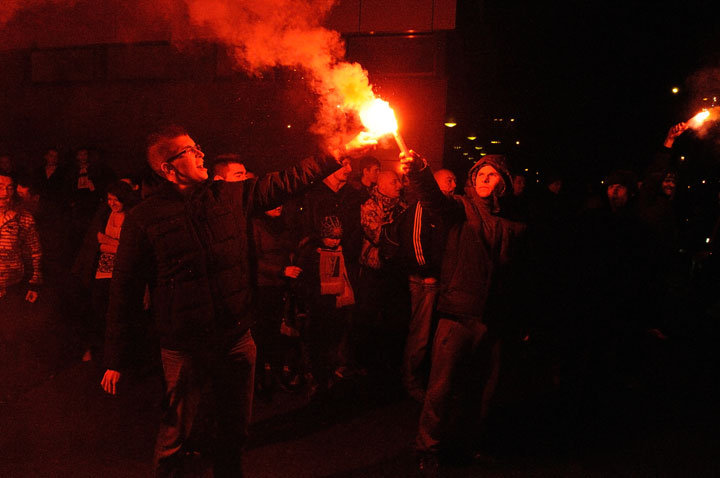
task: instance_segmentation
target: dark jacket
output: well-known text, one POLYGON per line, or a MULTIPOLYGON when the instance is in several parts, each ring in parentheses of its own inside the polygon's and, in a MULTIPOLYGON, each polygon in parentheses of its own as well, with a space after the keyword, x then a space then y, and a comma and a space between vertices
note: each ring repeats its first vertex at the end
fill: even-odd
POLYGON ((380 250, 380 254, 385 261, 396 264, 404 271, 409 274, 415 274, 425 277, 439 278, 443 251, 446 243, 447 231, 443 218, 431 209, 426 208, 418 201, 395 218, 392 223, 383 227, 380 250))
POLYGON ((336 193, 322 181, 319 181, 296 200, 291 201, 284 210, 287 214, 288 223, 295 232, 298 240, 306 238, 319 239, 320 227, 323 219, 327 216, 337 216, 341 221, 343 229, 342 245, 346 263, 351 264, 356 262, 359 256, 362 239, 362 231, 360 225, 360 208, 364 195, 347 184, 343 185, 336 193))
POLYGON ((106 360, 108 368, 120 371, 127 363, 127 355, 133 332, 142 324, 137 324, 145 283, 149 284, 151 295, 151 310, 162 347, 192 353, 214 352, 227 339, 244 334, 252 323, 253 292, 256 280, 256 264, 251 237, 251 213, 272 209, 313 181, 326 176, 340 166, 331 158, 317 159, 310 158, 282 172, 271 173, 259 179, 233 183, 205 181, 182 195, 171 182, 166 183, 127 214, 122 231, 111 285, 106 337, 106 360))
POLYGON ((524 239, 525 225, 501 217, 492 213, 493 203, 486 204, 477 196, 473 186, 466 188, 467 197, 445 197, 439 189, 428 167, 418 172, 409 173, 409 178, 418 188, 422 205, 443 217, 447 222, 449 229, 440 278, 441 286, 437 308, 441 314, 467 321, 479 321, 491 324, 502 319, 501 314, 509 313, 515 273, 513 261, 520 250, 524 239))
POLYGON ((271 217, 263 214, 253 218, 253 228, 258 267, 258 287, 281 287, 286 285, 286 280, 283 275, 285 267, 290 266, 290 256, 295 246, 284 223, 283 217, 271 217))

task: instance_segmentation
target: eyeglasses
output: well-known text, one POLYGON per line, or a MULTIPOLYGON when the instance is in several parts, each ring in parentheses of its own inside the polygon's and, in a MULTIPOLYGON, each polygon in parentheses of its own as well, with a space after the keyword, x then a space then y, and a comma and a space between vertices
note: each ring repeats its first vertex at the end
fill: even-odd
POLYGON ((170 163, 175 160, 179 158, 185 154, 189 152, 193 152, 196 156, 202 154, 202 151, 200 145, 196 144, 193 146, 188 146, 184 148, 178 153, 172 156, 164 161, 170 163))

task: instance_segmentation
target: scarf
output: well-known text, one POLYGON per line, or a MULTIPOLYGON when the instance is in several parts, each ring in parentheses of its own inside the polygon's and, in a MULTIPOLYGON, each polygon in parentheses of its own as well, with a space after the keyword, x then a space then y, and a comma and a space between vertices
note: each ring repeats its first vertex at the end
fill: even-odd
POLYGON ((319 258, 319 270, 321 295, 336 295, 336 308, 340 308, 346 306, 354 304, 354 295, 348 277, 343 257, 342 248, 338 247, 337 249, 330 249, 318 248, 319 258))

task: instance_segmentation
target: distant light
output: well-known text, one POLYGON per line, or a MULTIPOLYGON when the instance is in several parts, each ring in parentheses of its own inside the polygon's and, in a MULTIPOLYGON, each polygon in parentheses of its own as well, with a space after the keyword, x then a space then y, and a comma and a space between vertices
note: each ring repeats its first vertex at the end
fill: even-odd
POLYGON ((677 94, 679 92, 679 88, 677 87, 673 87, 671 91, 672 91, 673 94, 677 94))
POLYGON ((464 152, 462 153, 464 156, 468 156, 470 154, 468 152, 464 152))
POLYGON ((604 180, 601 180, 601 184, 604 185, 605 184, 604 180))
POLYGON ((475 136, 467 136, 467 138, 468 140, 473 141, 477 139, 477 137, 475 136))
POLYGON ((453 149, 457 150, 461 150, 462 148, 462 146, 456 145, 452 147, 454 148, 453 149))
POLYGON ((457 124, 456 122, 448 121, 449 122, 445 122, 444 125, 449 128, 453 128, 453 127, 457 126, 457 124))
POLYGON ((680 160, 683 161, 685 160, 685 156, 680 156, 680 160))
POLYGON ((289 129, 293 126, 290 124, 288 124, 287 127, 289 129))
POLYGON ((492 140, 491 143, 492 144, 501 144, 501 141, 496 140, 492 140))
POLYGON ((503 118, 499 118, 500 123, 501 122, 505 120, 503 118))
POLYGON ((538 175, 539 175, 539 171, 536 171, 535 174, 538 175))
POLYGON ((468 157, 469 160, 474 160, 474 157, 468 157))
POLYGON ((691 189, 691 187, 692 186, 688 185, 688 189, 691 189))
POLYGON ((539 179, 538 180, 537 178, 536 183, 539 183, 539 179))
POLYGON ((709 98, 705 97, 704 96, 703 101, 708 101, 708 99, 709 98))
POLYGON ((516 120, 513 118, 511 118, 510 121, 513 122, 516 120))
POLYGON ((486 153, 481 153, 480 156, 482 157, 486 155, 486 153))
POLYGON ((706 184, 706 180, 702 180, 702 184, 706 184))
POLYGON ((516 141, 515 143, 516 145, 520 145, 520 141, 516 141))
POLYGON ((705 242, 708 244, 709 244, 711 239, 709 238, 710 237, 706 238, 705 242))
POLYGON ((475 146, 474 149, 478 150, 482 150, 484 148, 481 146, 475 146))

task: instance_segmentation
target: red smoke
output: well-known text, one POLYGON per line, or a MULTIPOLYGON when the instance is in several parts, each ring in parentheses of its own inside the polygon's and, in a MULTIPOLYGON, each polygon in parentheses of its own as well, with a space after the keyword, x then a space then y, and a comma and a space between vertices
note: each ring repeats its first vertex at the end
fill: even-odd
POLYGON ((91 28, 95 25, 104 31, 95 34, 102 41, 114 32, 115 41, 138 41, 158 38, 147 38, 147 31, 162 32, 173 42, 202 39, 213 39, 228 46, 237 62, 237 66, 253 74, 278 66, 303 69, 313 90, 317 93, 320 102, 317 119, 312 131, 321 134, 331 147, 351 125, 359 105, 375 98, 366 73, 360 65, 343 61, 345 46, 339 33, 322 27, 321 24, 336 0, 155 0, 151 2, 143 0, 3 0, 0 4, 0 30, 14 22, 24 26, 23 34, 33 35, 43 29, 42 22, 65 22, 65 14, 68 21, 76 22, 78 43, 93 34, 82 34, 79 28, 91 28), (43 12, 53 11, 52 18, 41 20, 43 12), (24 24, 18 19, 24 15, 24 24))

